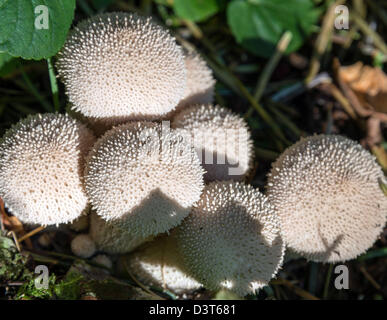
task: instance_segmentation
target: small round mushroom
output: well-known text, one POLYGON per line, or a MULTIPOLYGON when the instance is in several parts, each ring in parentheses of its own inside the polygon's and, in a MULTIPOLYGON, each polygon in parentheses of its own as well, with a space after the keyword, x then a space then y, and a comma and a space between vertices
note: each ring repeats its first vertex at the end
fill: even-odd
POLYGON ((81 234, 79 235, 78 235, 72 240, 71 245, 71 249, 74 254, 79 257, 84 258, 88 258, 92 256, 96 251, 96 247, 94 242, 89 235, 85 234, 81 234))
POLYGON ((93 144, 95 139, 91 131, 82 124, 66 115, 58 114, 39 114, 29 116, 10 128, 3 137, 0 143, 0 196, 4 201, 10 212, 22 221, 26 223, 45 225, 56 225, 70 222, 79 217, 87 207, 88 202, 83 183, 84 158, 93 144))
POLYGON ((159 237, 135 251, 129 256, 128 265, 136 278, 150 286, 156 286, 168 290, 177 294, 181 294, 191 292, 200 288, 201 284, 187 274, 181 257, 178 252, 176 244, 176 240, 173 235, 163 235, 159 237))
POLYGON ((100 255, 96 255, 92 260, 94 262, 98 264, 107 268, 107 269, 111 269, 113 265, 112 261, 111 260, 108 255, 102 254, 98 254, 100 255))
POLYGON ((132 122, 112 129, 99 139, 88 156, 85 174, 86 190, 93 208, 97 214, 107 221, 125 226, 126 232, 136 239, 145 238, 165 232, 179 224, 189 213, 192 206, 200 197, 203 187, 203 170, 200 165, 199 160, 191 145, 186 144, 183 136, 163 125, 149 122, 132 122))
POLYGON ((195 105, 183 110, 175 116, 172 123, 172 127, 187 130, 191 136, 193 144, 198 154, 203 167, 206 171, 204 178, 206 182, 217 180, 242 180, 247 174, 253 162, 253 145, 247 123, 238 115, 223 107, 210 105, 195 105))
POLYGON ((353 259, 364 252, 373 245, 386 224, 387 198, 379 187, 379 181, 384 179, 383 172, 373 156, 358 143, 342 136, 334 135, 315 135, 301 140, 286 150, 274 163, 268 178, 267 195, 275 206, 280 219, 282 235, 289 249, 312 261, 335 263, 353 259))
POLYGON ((285 247, 279 232, 279 224, 276 213, 266 197, 251 186, 238 182, 213 182, 206 186, 200 200, 191 213, 176 230, 177 244, 187 270, 190 274, 207 288, 212 290, 229 289, 242 297, 266 285, 276 274, 283 261, 285 247))
POLYGON ((146 18, 133 14, 118 12, 100 14, 79 23, 75 29, 71 31, 65 44, 59 53, 56 65, 59 76, 63 82, 72 107, 86 116, 96 118, 109 123, 115 124, 132 119, 152 119, 165 114, 174 109, 183 96, 186 82, 186 75, 183 52, 174 39, 165 29, 153 22, 151 18, 146 18))
POLYGON ((95 243, 98 250, 111 254, 120 254, 130 252, 142 244, 153 239, 153 236, 145 237, 132 235, 130 226, 126 227, 128 222, 124 218, 118 218, 107 221, 100 217, 93 211, 90 215, 90 227, 89 234, 95 243))
POLYGON ((213 103, 214 95, 215 79, 213 78, 212 71, 198 53, 194 51, 186 51, 185 54, 185 66, 187 73, 187 81, 186 86, 182 100, 179 103, 177 109, 183 108, 191 105, 198 104, 208 104, 213 103))

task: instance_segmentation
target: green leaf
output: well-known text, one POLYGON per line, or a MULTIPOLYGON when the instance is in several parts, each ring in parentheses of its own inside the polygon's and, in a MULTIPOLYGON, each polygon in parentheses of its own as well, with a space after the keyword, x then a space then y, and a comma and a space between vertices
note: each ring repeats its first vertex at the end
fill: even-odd
POLYGON ((175 14, 181 18, 197 22, 202 21, 215 14, 220 10, 221 5, 221 1, 219 0, 174 0, 173 7, 175 14))
POLYGON ((0 52, 0 69, 2 68, 4 64, 5 64, 12 59, 12 56, 5 52, 0 52))
POLYGON ((298 49, 303 43, 312 30, 313 25, 316 23, 320 12, 314 5, 313 0, 294 0, 290 1, 276 0, 234 0, 227 6, 227 20, 233 34, 236 38, 237 42, 257 56, 268 58, 274 53, 276 45, 282 35, 286 31, 291 31, 293 36, 286 53, 292 52, 298 49))
POLYGON ((38 60, 51 57, 57 53, 64 43, 73 19, 75 7, 75 0, 0 0, 0 51, 6 51, 12 56, 38 60), (41 5, 45 6, 49 11, 45 11, 44 7, 37 7, 41 5))

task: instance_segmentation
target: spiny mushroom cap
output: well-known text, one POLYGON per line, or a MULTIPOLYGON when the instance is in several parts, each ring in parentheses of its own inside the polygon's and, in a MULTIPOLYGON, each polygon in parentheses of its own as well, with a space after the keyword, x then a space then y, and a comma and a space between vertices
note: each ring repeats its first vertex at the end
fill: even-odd
POLYGON ((207 173, 204 176, 205 181, 224 180, 242 180, 248 172, 253 160, 253 145, 247 123, 238 115, 223 107, 210 105, 195 105, 181 111, 173 120, 172 127, 187 130, 192 138, 192 142, 198 154, 202 164, 207 173))
POLYGON ((87 160, 85 179, 87 193, 92 206, 100 216, 107 220, 124 219, 128 231, 134 236, 143 238, 165 232, 177 225, 187 216, 193 204, 199 200, 203 187, 203 172, 196 154, 191 145, 185 143, 184 139, 173 130, 169 130, 169 126, 148 122, 134 122, 113 128, 97 141, 87 160))
POLYGON ((0 194, 10 211, 21 220, 26 223, 46 225, 68 223, 79 217, 86 208, 88 202, 83 183, 84 158, 94 142, 94 136, 84 125, 66 115, 58 114, 40 114, 27 117, 8 130, 0 143, 0 194))
POLYGON ((267 284, 274 277, 282 263, 285 249, 284 244, 279 234, 279 223, 275 211, 265 196, 251 186, 238 182, 211 182, 205 189, 200 200, 191 213, 177 229, 178 248, 187 269, 193 277, 202 283, 207 289, 216 290, 224 288, 231 290, 241 296, 251 293, 267 284))
POLYGON ((134 236, 131 232, 130 226, 128 227, 127 222, 123 219, 118 219, 106 221, 94 212, 90 213, 90 227, 89 234, 96 244, 97 248, 100 250, 110 254, 121 254, 133 251, 136 248, 142 244, 153 239, 153 236, 148 237, 134 236))
POLYGON ((200 288, 201 284, 187 274, 181 257, 178 252, 176 244, 176 239, 171 235, 168 236, 164 235, 157 238, 143 247, 133 252, 130 256, 128 263, 130 269, 136 278, 150 286, 155 286, 180 294, 193 291, 200 288))
POLYGON ((292 250, 310 260, 321 262, 337 262, 352 259, 364 252, 374 243, 386 223, 387 200, 379 186, 378 179, 385 179, 381 169, 373 156, 356 142, 344 137, 335 135, 316 135, 301 140, 286 150, 275 162, 269 175, 267 190, 268 196, 275 206, 280 218, 282 235, 288 247, 292 250))
POLYGON ((151 18, 144 18, 135 14, 119 13, 104 13, 81 22, 75 29, 71 31, 65 45, 59 53, 56 65, 60 77, 65 85, 67 94, 74 108, 87 116, 100 118, 123 117, 143 118, 160 116, 174 109, 184 93, 186 80, 186 74, 182 50, 176 43, 174 38, 160 26, 154 23, 151 18))
POLYGON ((196 104, 208 104, 213 102, 214 93, 215 79, 213 78, 212 71, 198 53, 193 51, 191 52, 185 52, 185 66, 187 73, 187 78, 186 87, 182 99, 179 103, 178 108, 196 104))
POLYGON ((86 258, 88 258, 92 256, 96 251, 96 247, 94 242, 89 235, 85 234, 81 234, 79 235, 78 235, 72 240, 71 245, 71 249, 74 254, 79 257, 86 258))

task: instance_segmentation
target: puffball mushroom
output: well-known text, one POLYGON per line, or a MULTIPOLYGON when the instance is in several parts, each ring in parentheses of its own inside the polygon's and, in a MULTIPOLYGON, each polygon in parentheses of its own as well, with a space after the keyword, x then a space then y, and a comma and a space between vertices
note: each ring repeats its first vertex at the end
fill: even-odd
POLYGON ((98 264, 108 269, 111 269, 113 266, 113 264, 111 260, 108 256, 103 254, 100 254, 96 256, 92 259, 93 262, 98 264))
POLYGON ((128 222, 124 218, 117 218, 113 220, 106 221, 94 212, 90 213, 90 225, 89 234, 95 243, 98 250, 111 254, 120 254, 130 252, 142 244, 153 239, 153 236, 145 237, 134 236, 131 232, 130 226, 127 227, 128 222))
POLYGON ((189 274, 203 284, 206 288, 212 290, 229 289, 242 297, 266 285, 276 274, 283 261, 285 247, 279 232, 279 224, 275 210, 266 197, 252 186, 237 182, 213 182, 206 186, 200 200, 195 206, 190 214, 176 230, 178 248, 189 274))
POLYGON ((177 294, 181 294, 194 291, 200 288, 201 284, 187 274, 181 257, 178 252, 176 244, 176 240, 172 233, 171 235, 163 235, 157 238, 143 247, 135 251, 129 256, 128 265, 134 276, 142 282, 150 286, 156 286, 173 292, 177 294))
POLYGON ((71 249, 74 254, 79 257, 86 258, 88 258, 92 256, 96 251, 96 247, 94 242, 89 235, 85 234, 81 234, 79 235, 78 235, 72 240, 71 245, 71 249))
POLYGON ((45 225, 50 225, 70 222, 78 218, 87 207, 88 202, 83 183, 84 158, 93 144, 95 139, 91 131, 82 124, 66 115, 49 113, 29 116, 13 126, 6 132, 0 143, 0 196, 4 201, 10 212, 22 221, 26 223, 45 225))
POLYGON ((111 221, 114 225, 119 218, 119 224, 125 224, 125 232, 136 238, 145 238, 165 232, 179 224, 189 213, 192 206, 200 197, 203 187, 203 170, 192 146, 184 141, 183 137, 162 124, 147 122, 132 122, 113 128, 97 141, 88 157, 85 173, 86 190, 93 208, 104 220, 111 221))
POLYGON ((204 177, 205 181, 224 180, 242 180, 248 172, 251 166, 253 159, 253 145, 247 123, 238 115, 223 107, 210 105, 195 105, 183 110, 175 116, 172 123, 172 127, 180 129, 187 130, 191 136, 193 144, 201 160, 202 165, 206 171, 204 177))
POLYGON ((133 14, 118 12, 100 14, 79 23, 75 29, 71 31, 64 46, 58 54, 56 65, 59 76, 65 85, 66 91, 73 108, 88 117, 102 118, 109 122, 127 120, 131 118, 141 119, 158 117, 174 109, 182 97, 185 89, 186 75, 183 53, 181 49, 170 34, 160 26, 153 22, 151 18, 146 18, 133 14))
POLYGON ((301 140, 286 150, 274 163, 268 178, 267 195, 275 206, 280 219, 282 235, 288 247, 295 252, 312 261, 334 263, 353 259, 371 247, 386 224, 387 200, 379 186, 379 181, 384 179, 383 172, 373 156, 358 143, 342 136, 334 135, 315 135, 301 140))
POLYGON ((178 106, 177 109, 191 105, 198 104, 208 104, 213 102, 214 95, 215 79, 213 78, 212 71, 207 65, 206 63, 197 52, 192 50, 185 52, 185 58, 184 56, 186 71, 187 69, 187 79, 186 86, 183 97, 178 106))

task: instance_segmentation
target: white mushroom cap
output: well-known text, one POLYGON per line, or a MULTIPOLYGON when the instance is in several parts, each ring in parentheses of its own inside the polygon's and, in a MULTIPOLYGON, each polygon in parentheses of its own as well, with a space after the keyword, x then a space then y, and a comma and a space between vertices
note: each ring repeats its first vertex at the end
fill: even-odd
POLYGON ((378 179, 384 179, 383 172, 373 156, 356 142, 344 137, 335 135, 318 135, 304 138, 286 150, 275 162, 269 175, 267 190, 268 196, 275 206, 281 221, 281 229, 284 240, 290 249, 310 260, 321 262, 337 262, 352 259, 364 252, 374 243, 386 223, 387 199, 379 187, 378 179))
POLYGON ((200 288, 201 284, 191 277, 186 273, 182 259, 178 252, 176 244, 176 240, 172 235, 166 236, 164 235, 157 238, 143 247, 135 251, 129 256, 128 265, 134 276, 144 283, 150 286, 154 286, 168 290, 178 294, 194 291, 200 288))
POLYGON ((100 254, 96 256, 91 260, 94 262, 109 269, 111 269, 113 265, 112 261, 108 256, 103 254, 100 254))
POLYGON ((100 14, 79 23, 75 29, 71 31, 63 48, 58 54, 58 59, 56 65, 60 77, 65 85, 67 94, 74 108, 89 117, 104 118, 111 120, 129 117, 139 119, 158 117, 174 109, 182 97, 185 89, 186 79, 183 52, 169 33, 160 26, 153 22, 151 18, 144 18, 135 14, 121 13, 116 12, 100 14))
POLYGON ((84 258, 88 258, 92 256, 96 251, 96 247, 94 242, 89 235, 85 234, 81 234, 79 235, 78 235, 72 240, 71 245, 71 249, 74 254, 79 257, 84 258))
POLYGON ((100 250, 110 254, 121 254, 133 251, 136 248, 142 244, 153 239, 153 236, 147 237, 135 236, 131 233, 131 229, 127 227, 127 222, 123 219, 118 219, 106 221, 94 212, 90 213, 90 227, 89 234, 96 244, 98 250, 100 250))
POLYGON ((228 289, 241 296, 251 293, 267 284, 276 274, 283 261, 285 246, 279 234, 279 223, 276 213, 266 197, 251 186, 238 182, 211 182, 205 189, 200 200, 191 213, 177 229, 177 241, 180 253, 187 269, 193 277, 202 283, 206 288, 211 290, 228 289))
POLYGON ((175 116, 172 123, 172 127, 186 130, 192 135, 192 142, 198 154, 202 164, 207 173, 204 176, 205 181, 224 180, 241 180, 245 177, 249 170, 253 161, 253 145, 247 123, 243 118, 224 107, 209 105, 195 105, 183 110, 175 116))
POLYGON ((187 81, 185 90, 182 99, 179 103, 178 108, 196 104, 208 104, 213 102, 214 96, 215 79, 213 78, 212 71, 207 65, 206 63, 197 52, 191 51, 185 53, 185 65, 187 73, 187 81))
POLYGON ((94 141, 94 136, 84 125, 66 115, 58 114, 44 114, 30 116, 22 120, 6 132, 0 143, 0 194, 11 213, 24 222, 28 223, 46 225, 65 223, 70 222, 79 217, 86 208, 88 203, 83 184, 84 157, 88 152, 94 141))
POLYGON ((203 187, 203 172, 196 154, 191 145, 187 144, 182 137, 168 127, 149 122, 133 122, 121 126, 115 127, 98 140, 88 157, 85 175, 86 190, 93 208, 101 217, 108 221, 119 219, 124 223, 128 233, 137 238, 145 238, 165 232, 177 225, 188 215, 193 204, 199 200, 203 187))

